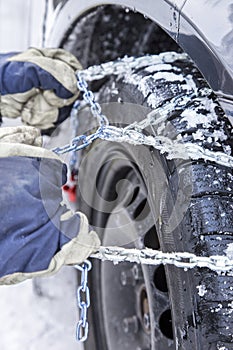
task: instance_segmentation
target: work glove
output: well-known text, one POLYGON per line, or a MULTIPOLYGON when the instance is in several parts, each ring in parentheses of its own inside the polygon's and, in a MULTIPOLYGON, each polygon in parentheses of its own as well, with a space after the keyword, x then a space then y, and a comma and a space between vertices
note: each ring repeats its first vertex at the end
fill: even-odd
POLYGON ((21 116, 22 120, 25 124, 37 127, 43 130, 47 130, 54 127, 65 119, 69 114, 72 103, 76 100, 78 95, 77 82, 75 71, 81 69, 81 66, 75 57, 70 53, 62 49, 40 49, 32 48, 22 53, 10 53, 0 55, 0 116, 4 117, 15 118, 21 116))
POLYGON ((18 127, 0 128, 0 182, 1 186, 0 197, 0 216, 1 220, 0 233, 0 284, 14 284, 29 278, 51 275, 58 271, 62 265, 80 264, 91 254, 99 249, 100 243, 98 236, 90 227, 84 213, 71 213, 62 202, 62 192, 61 187, 66 181, 66 165, 52 152, 41 147, 40 131, 32 127, 23 126, 18 127))

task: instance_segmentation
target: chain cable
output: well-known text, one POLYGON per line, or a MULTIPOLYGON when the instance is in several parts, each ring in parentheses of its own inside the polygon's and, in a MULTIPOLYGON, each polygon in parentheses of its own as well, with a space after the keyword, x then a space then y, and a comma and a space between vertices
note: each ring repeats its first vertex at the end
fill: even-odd
MULTIPOLYGON (((78 114, 81 107, 81 104, 79 100, 78 100, 74 103, 70 116, 70 121, 72 132, 72 137, 75 138, 77 134, 77 132, 79 125, 79 121, 78 114)), ((71 172, 76 168, 78 159, 78 154, 74 149, 71 153, 69 164, 71 172)))
POLYGON ((147 55, 139 57, 131 57, 125 56, 124 58, 120 58, 115 61, 105 63, 98 65, 91 66, 86 69, 82 71, 83 78, 87 81, 91 81, 98 80, 105 78, 106 76, 113 75, 121 76, 131 72, 136 69, 140 69, 147 66, 164 63, 172 63, 177 60, 190 60, 187 54, 183 53, 169 52, 164 52, 166 53, 161 53, 157 55, 147 55))
POLYGON ((209 257, 201 256, 196 256, 195 254, 187 252, 172 252, 166 253, 159 250, 149 249, 150 248, 142 249, 131 248, 127 249, 122 247, 105 247, 101 246, 98 252, 91 255, 92 259, 93 258, 99 259, 103 261, 111 261, 115 264, 122 262, 127 262, 150 265, 158 265, 162 264, 167 265, 173 265, 177 267, 182 268, 186 270, 191 269, 195 267, 203 268, 205 267, 217 272, 228 272, 233 270, 233 261, 232 257, 218 255, 214 255, 209 257))
MULTIPOLYGON (((190 98, 201 96, 207 96, 211 93, 211 89, 205 88, 199 89, 186 94, 186 96, 182 95, 177 96, 151 112, 140 122, 135 122, 123 128, 110 125, 108 119, 102 112, 100 104, 96 102, 93 92, 89 90, 87 82, 103 78, 109 75, 121 75, 136 68, 141 68, 152 64, 169 63, 179 59, 188 59, 186 54, 179 54, 175 53, 164 53, 157 55, 150 55, 136 58, 134 57, 126 57, 113 62, 110 62, 95 66, 90 67, 85 70, 77 72, 77 85, 80 91, 82 91, 84 100, 90 107, 93 115, 98 120, 99 126, 95 133, 88 135, 80 135, 73 138, 69 144, 62 147, 58 147, 52 150, 58 154, 63 154, 69 152, 76 152, 83 149, 92 144, 96 139, 100 139, 115 142, 126 142, 135 145, 144 145, 153 147, 158 150, 163 154, 166 153, 167 159, 179 158, 184 159, 191 159, 195 160, 200 159, 208 160, 227 167, 233 167, 233 157, 220 151, 212 151, 199 145, 190 142, 184 143, 179 140, 173 140, 166 136, 158 135, 150 136, 144 134, 143 131, 147 126, 155 126, 160 124, 166 120, 168 115, 173 111, 175 107, 184 107, 190 100, 190 98)), ((78 109, 78 105, 74 105, 73 110, 73 114, 78 109)))
POLYGON ((80 310, 80 319, 77 324, 76 333, 76 337, 77 341, 81 342, 85 342, 88 336, 89 324, 87 320, 87 315, 88 309, 90 305, 90 293, 88 285, 88 272, 91 270, 92 266, 91 262, 89 260, 85 260, 81 266, 79 265, 75 265, 74 267, 80 271, 81 271, 81 283, 79 287, 77 289, 77 304, 80 310))

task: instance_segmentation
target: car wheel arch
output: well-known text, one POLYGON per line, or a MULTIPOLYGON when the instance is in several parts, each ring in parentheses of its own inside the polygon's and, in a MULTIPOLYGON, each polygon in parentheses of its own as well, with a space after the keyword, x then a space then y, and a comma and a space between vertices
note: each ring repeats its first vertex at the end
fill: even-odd
MULTIPOLYGON (((51 47, 62 47, 64 41, 72 30, 76 23, 89 14, 96 11, 99 7, 112 6, 124 7, 126 11, 130 11, 131 15, 139 13, 143 15, 145 19, 149 18, 164 31, 189 55, 212 89, 218 96, 223 108, 228 115, 233 115, 230 99, 233 89, 233 84, 232 73, 228 65, 225 63, 224 50, 219 47, 217 51, 214 43, 208 38, 209 33, 201 30, 191 17, 184 11, 186 7, 186 1, 174 1, 171 3, 166 0, 160 0, 155 3, 151 1, 142 2, 140 1, 124 0, 104 1, 90 0, 77 4, 77 0, 68 0, 60 9, 55 16, 51 31, 47 35, 46 46, 51 47)), ((213 22, 215 18, 211 19, 211 6, 208 21, 213 22)), ((223 11, 227 4, 222 3, 223 11)), ((195 6, 190 0, 189 5, 195 6)), ((126 54, 131 55, 130 51, 126 54)))

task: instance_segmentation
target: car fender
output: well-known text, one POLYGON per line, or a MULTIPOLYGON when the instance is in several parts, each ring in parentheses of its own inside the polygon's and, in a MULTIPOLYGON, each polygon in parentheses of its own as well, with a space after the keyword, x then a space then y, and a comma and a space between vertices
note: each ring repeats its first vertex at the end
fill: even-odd
POLYGON ((193 60, 198 68, 202 73, 210 86, 218 96, 227 114, 233 116, 233 108, 231 104, 233 100, 233 65, 232 61, 233 21, 233 2, 230 0, 212 1, 194 0, 148 0, 144 1, 138 0, 116 0, 112 1, 106 0, 69 0, 62 6, 58 6, 50 32, 47 37, 46 46, 59 46, 65 34, 75 20, 93 8, 105 4, 120 5, 141 13, 155 22, 165 30, 181 47, 193 60))

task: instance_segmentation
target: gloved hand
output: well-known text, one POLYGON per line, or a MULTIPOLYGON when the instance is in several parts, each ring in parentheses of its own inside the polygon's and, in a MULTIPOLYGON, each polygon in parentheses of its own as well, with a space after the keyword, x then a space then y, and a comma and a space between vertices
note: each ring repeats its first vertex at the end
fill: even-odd
POLYGON ((84 214, 79 212, 72 214, 62 203, 62 194, 61 187, 66 181, 66 167, 54 153, 41 147, 41 140, 40 133, 36 128, 21 126, 23 127, 0 128, 0 182, 1 186, 0 199, 0 214, 1 218, 0 237, 0 284, 14 284, 29 278, 53 274, 64 264, 70 265, 80 263, 86 259, 90 254, 99 248, 100 242, 96 233, 92 231, 84 214))
POLYGON ((71 54, 62 49, 40 49, 32 48, 22 53, 14 54, 13 53, 0 55, 0 116, 5 117, 14 118, 21 116, 22 120, 25 124, 37 127, 44 130, 54 127, 65 119, 69 114, 72 104, 78 96, 77 81, 75 71, 81 69, 81 66, 75 57, 71 54))

